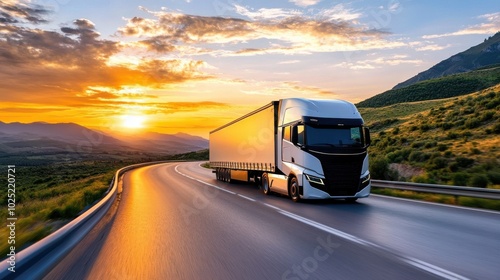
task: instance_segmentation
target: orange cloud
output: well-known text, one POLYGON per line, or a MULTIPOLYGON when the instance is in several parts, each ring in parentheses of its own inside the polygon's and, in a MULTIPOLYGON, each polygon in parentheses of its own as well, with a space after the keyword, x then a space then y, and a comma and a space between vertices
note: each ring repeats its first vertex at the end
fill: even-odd
MULTIPOLYGON (((35 29, 9 24, 0 25, 0 86, 2 93, 0 100, 4 101, 35 102, 43 104, 55 103, 72 105, 79 99, 86 99, 83 103, 94 102, 99 98, 82 98, 81 94, 91 87, 110 87, 118 89, 130 86, 140 86, 154 88, 162 88, 172 84, 194 80, 207 79, 212 77, 203 73, 199 70, 205 63, 200 61, 173 59, 169 60, 155 59, 142 60, 136 65, 111 65, 107 63, 110 57, 121 52, 122 48, 120 44, 113 41, 101 39, 92 22, 86 19, 76 19, 71 27, 61 27, 60 32, 35 29)), ((22 15, 27 18, 31 17, 22 15)))
MULTIPOLYGON (((162 11, 158 12, 145 10, 156 18, 152 19, 136 17, 129 19, 125 27, 121 28, 118 33, 124 36, 132 36, 146 39, 140 41, 150 49, 160 52, 167 52, 180 51, 180 47, 187 44, 196 44, 200 45, 217 44, 218 48, 211 51, 204 50, 214 55, 226 55, 230 56, 275 53, 291 54, 302 53, 345 51, 402 47, 404 43, 385 40, 383 37, 389 33, 381 30, 369 29, 344 20, 343 18, 355 19, 360 14, 350 13, 341 7, 335 9, 343 12, 342 17, 334 17, 331 11, 323 11, 323 16, 316 18, 308 17, 296 12, 284 11, 277 9, 266 9, 265 11, 251 12, 236 4, 235 9, 245 15, 251 17, 251 20, 232 18, 212 17, 189 15, 176 12, 162 11), (248 48, 246 42, 260 39, 266 39, 273 43, 267 48, 248 48), (224 44, 230 44, 231 48, 220 48, 224 44), (242 47, 238 48, 239 43, 242 47)), ((195 52, 189 54, 198 54, 199 49, 194 48, 195 52)))

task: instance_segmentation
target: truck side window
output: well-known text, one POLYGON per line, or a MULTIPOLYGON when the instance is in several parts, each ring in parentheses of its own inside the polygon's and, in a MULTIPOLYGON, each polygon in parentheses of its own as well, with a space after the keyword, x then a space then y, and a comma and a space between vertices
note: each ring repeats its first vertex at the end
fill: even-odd
POLYGON ((302 145, 306 144, 305 143, 304 130, 304 126, 302 125, 297 125, 297 144, 302 145))
POLYGON ((291 141, 291 127, 289 126, 287 126, 283 128, 283 138, 284 140, 291 141))
POLYGON ((354 144, 361 145, 361 131, 359 127, 355 127, 350 129, 351 135, 351 144, 354 144))

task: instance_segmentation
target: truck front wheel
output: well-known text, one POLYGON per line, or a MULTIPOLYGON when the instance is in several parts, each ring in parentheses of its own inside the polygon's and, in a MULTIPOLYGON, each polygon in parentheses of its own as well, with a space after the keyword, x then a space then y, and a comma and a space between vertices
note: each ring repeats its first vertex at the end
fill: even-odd
POLYGON ((289 194, 291 198, 294 202, 298 202, 300 200, 299 187, 298 182, 296 177, 292 177, 289 183, 289 194))
POLYGON ((269 181, 267 173, 263 173, 262 175, 261 182, 261 186, 262 190, 265 195, 269 195, 270 192, 269 181))

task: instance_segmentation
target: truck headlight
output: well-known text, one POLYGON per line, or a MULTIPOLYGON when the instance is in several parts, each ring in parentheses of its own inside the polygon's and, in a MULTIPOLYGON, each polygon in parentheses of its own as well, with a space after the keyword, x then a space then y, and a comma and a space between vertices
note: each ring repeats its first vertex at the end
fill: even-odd
POLYGON ((360 178, 361 183, 363 186, 368 185, 368 181, 369 182, 371 178, 370 173, 368 173, 368 174, 360 178))
POLYGON ((311 182, 312 183, 321 184, 319 185, 324 185, 324 182, 322 178, 307 174, 304 173, 304 175, 307 181, 311 182))

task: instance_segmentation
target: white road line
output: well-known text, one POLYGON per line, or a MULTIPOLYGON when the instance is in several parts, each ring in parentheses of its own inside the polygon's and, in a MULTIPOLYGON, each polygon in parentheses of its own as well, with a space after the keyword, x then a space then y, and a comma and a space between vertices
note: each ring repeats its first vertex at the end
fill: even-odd
POLYGON ((464 280, 469 279, 465 277, 428 263, 414 258, 399 255, 386 248, 355 236, 328 226, 284 210, 280 208, 267 203, 257 201, 251 198, 228 190, 192 177, 177 170, 179 165, 175 165, 175 170, 178 174, 204 184, 243 198, 255 202, 259 203, 276 210, 279 213, 295 220, 332 234, 336 236, 364 246, 374 247, 391 253, 406 263, 417 268, 443 278, 453 280, 457 279, 464 280))
POLYGON ((262 204, 263 204, 268 207, 272 208, 278 211, 281 211, 281 209, 277 207, 267 203, 262 202, 262 204))
POLYGON ((436 266, 417 259, 408 257, 407 259, 403 259, 405 262, 411 265, 419 268, 426 271, 438 276, 442 277, 446 279, 458 279, 465 280, 469 278, 467 278, 462 276, 446 270, 436 266))
POLYGON ((462 276, 444 269, 436 266, 414 258, 400 256, 390 250, 378 245, 344 232, 325 225, 317 222, 281 209, 277 211, 284 215, 303 223, 314 227, 339 237, 364 246, 368 246, 373 247, 389 252, 394 255, 408 264, 433 274, 450 280, 454 279, 460 279, 464 280, 468 278, 462 276))
POLYGON ((220 190, 231 194, 236 195, 236 193, 226 189, 220 187, 203 181, 190 176, 183 173, 178 170, 178 166, 180 165, 176 165, 175 168, 174 168, 177 173, 185 177, 201 183, 215 188, 220 190))
POLYGON ((239 196, 245 199, 255 202, 256 200, 252 198, 239 194, 236 194, 239 196))
POLYGON ((333 228, 317 222, 306 218, 278 208, 278 212, 282 214, 298 221, 309 225, 339 237, 353 242, 362 245, 369 245, 375 247, 379 247, 379 246, 375 244, 349 234, 333 228))

